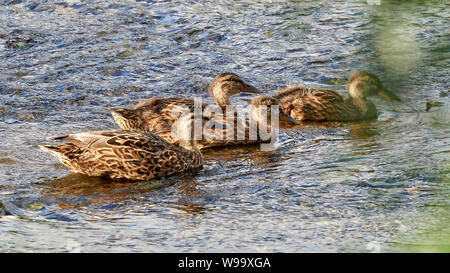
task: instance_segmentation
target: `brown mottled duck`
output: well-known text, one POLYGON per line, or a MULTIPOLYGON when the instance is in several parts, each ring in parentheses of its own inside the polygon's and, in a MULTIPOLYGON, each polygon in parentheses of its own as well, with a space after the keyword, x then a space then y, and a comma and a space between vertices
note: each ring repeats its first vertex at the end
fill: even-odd
MULTIPOLYGON (((254 137, 250 136, 250 125, 248 120, 243 120, 235 114, 237 113, 233 111, 231 115, 226 115, 226 113, 218 118, 214 117, 203 116, 200 133, 196 132, 195 139, 197 147, 201 149, 224 146, 253 144, 265 141, 258 135, 254 137)), ((279 101, 273 97, 265 96, 260 96, 250 101, 251 107, 249 113, 256 122, 261 122, 266 119, 269 126, 272 118, 271 112, 271 106, 266 113, 255 110, 262 106, 270 106, 274 105, 280 111, 279 120, 283 125, 287 123, 290 125, 299 124, 299 122, 292 118, 281 109, 279 101)), ((152 119, 152 128, 151 132, 157 135, 171 143, 176 143, 177 141, 172 134, 172 127, 178 123, 175 117, 173 119, 160 122, 163 124, 157 124, 156 120, 152 119)), ((126 122, 130 125, 133 122, 142 122, 136 115, 132 121, 126 122)), ((136 129, 132 128, 127 128, 133 130, 148 130, 147 127, 141 127, 136 129)))
MULTIPOLYGON (((141 130, 149 132, 156 132, 159 136, 170 131, 173 124, 185 111, 194 112, 195 100, 188 98, 159 98, 155 97, 149 100, 141 102, 129 108, 109 109, 117 124, 124 130, 141 130)), ((226 106, 231 105, 230 97, 241 92, 256 93, 262 93, 258 89, 244 82, 238 75, 231 73, 223 73, 216 76, 209 87, 209 92, 216 102, 219 107, 224 110, 226 106)), ((202 112, 209 107, 207 103, 199 103, 202 112)))
POLYGON ((251 100, 250 105, 254 107, 250 109, 249 114, 253 120, 254 120, 259 124, 267 124, 269 127, 272 122, 273 113, 272 112, 273 108, 271 107, 275 106, 274 110, 275 109, 279 111, 279 120, 278 120, 281 124, 288 125, 295 125, 300 123, 292 117, 283 110, 280 106, 280 102, 277 98, 270 96, 261 95, 251 100), (260 110, 267 111, 266 113, 258 111, 260 110), (263 107, 261 110, 261 106, 263 107), (264 106, 266 109, 264 110, 264 106))
POLYGON ((401 101, 396 95, 386 89, 378 78, 374 75, 367 72, 362 71, 353 73, 348 82, 348 88, 349 98, 345 98, 334 91, 330 90, 320 90, 302 87, 303 86, 294 86, 278 91, 274 97, 278 98, 284 110, 294 118, 300 121, 352 121, 376 118, 378 114, 375 106, 367 97, 377 95, 392 100, 401 101))
MULTIPOLYGON (((109 109, 117 124, 124 130, 131 130, 158 131, 170 129, 175 121, 179 118, 180 114, 185 111, 194 112, 195 100, 190 98, 182 98, 178 97, 172 98, 161 98, 155 97, 139 103, 129 108, 109 109)), ((224 110, 227 106, 231 106, 230 97, 241 92, 256 93, 261 93, 258 89, 246 83, 238 76, 232 73, 221 73, 215 77, 209 88, 209 92, 219 107, 224 110)), ((200 103, 202 112, 209 105, 206 103, 200 103)))
POLYGON ((60 160, 71 171, 91 176, 101 176, 117 180, 146 180, 201 169, 203 165, 202 155, 192 139, 193 129, 191 117, 185 116, 178 127, 179 139, 177 145, 170 143, 159 137, 148 132, 119 130, 111 131, 98 131, 74 134, 50 138, 54 140, 60 140, 68 143, 58 145, 45 145, 39 147, 50 153, 60 160))
MULTIPOLYGON (((110 109, 111 112, 117 124, 124 130, 141 130, 153 133, 163 138, 169 142, 174 143, 171 131, 174 124, 184 111, 194 112, 195 100, 188 98, 154 98, 137 104, 130 108, 110 109)), ((258 89, 246 83, 238 76, 232 73, 222 73, 215 77, 209 88, 209 92, 214 98, 218 106, 222 109, 222 113, 231 106, 230 96, 241 92, 256 93, 261 93, 258 89)), ((222 140, 216 139, 212 135, 209 140, 204 138, 197 141, 197 146, 201 149, 212 147, 220 146, 244 144, 245 140, 227 139, 225 130, 214 134, 218 135, 222 134, 222 140)), ((212 110, 212 114, 209 121, 218 121, 225 128, 227 121, 223 119, 219 118, 214 119, 214 110, 212 110)), ((208 109, 212 109, 207 103, 200 103, 202 113, 208 109)), ((238 128, 237 123, 241 122, 235 114, 234 119, 234 128, 238 128)), ((208 121, 204 117, 203 126, 208 121)))
POLYGON ((271 140, 268 134, 272 133, 271 125, 277 123, 277 126, 281 124, 285 126, 290 126, 299 124, 300 123, 289 115, 281 108, 279 100, 270 96, 258 96, 250 101, 249 110, 249 120, 242 121, 241 127, 234 127, 234 131, 227 131, 226 125, 233 123, 236 124, 236 116, 231 116, 233 121, 228 120, 223 127, 215 128, 216 134, 223 135, 223 140, 201 140, 200 142, 206 147, 212 147, 232 145, 240 145, 270 142, 271 140), (273 111, 273 110, 278 111, 278 116, 273 111))

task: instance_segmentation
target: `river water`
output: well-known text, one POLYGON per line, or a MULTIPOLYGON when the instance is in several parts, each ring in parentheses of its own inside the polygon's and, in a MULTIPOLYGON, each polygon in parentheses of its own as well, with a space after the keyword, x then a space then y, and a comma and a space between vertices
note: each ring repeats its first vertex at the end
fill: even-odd
MULTIPOLYGON (((185 252, 303 252, 450 251, 450 178, 449 29, 450 5, 447 1, 115 1, 0 1, 0 252, 185 252), (205 152, 205 167, 201 172, 141 183, 119 183, 72 174, 52 156, 37 149, 49 136, 93 130, 117 128, 105 107, 125 107, 152 96, 175 96, 198 97, 210 101, 206 87, 217 73, 231 71, 269 94, 289 84, 303 84, 310 87, 333 89, 345 94, 347 78, 358 69, 376 73, 389 89, 402 98, 401 103, 372 98, 379 111, 378 120, 348 123, 308 124, 281 131, 279 149, 270 152, 254 147, 225 148, 205 152)), ((242 95, 232 99, 239 104, 242 95)))

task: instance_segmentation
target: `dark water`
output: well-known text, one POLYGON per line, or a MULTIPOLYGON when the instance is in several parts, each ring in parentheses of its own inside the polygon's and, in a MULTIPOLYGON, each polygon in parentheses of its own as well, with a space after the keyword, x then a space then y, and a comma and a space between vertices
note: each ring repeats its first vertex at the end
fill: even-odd
POLYGON ((0 1, 0 252, 75 251, 223 252, 378 251, 450 251, 449 204, 450 173, 449 34, 449 1, 381 1, 381 5, 371 5, 366 1, 185 1, 27 1, 0 1), (116 127, 105 107, 127 106, 152 96, 194 96, 208 98, 207 85, 218 72, 233 71, 269 94, 288 84, 300 83, 313 87, 333 89, 344 92, 346 79, 357 69, 376 73, 404 101, 398 104, 373 97, 379 112, 378 120, 358 123, 309 124, 281 132, 281 146, 274 152, 263 152, 257 147, 230 148, 206 152, 206 167, 197 174, 167 178, 145 183, 116 183, 72 174, 55 159, 37 148, 48 136, 116 127))

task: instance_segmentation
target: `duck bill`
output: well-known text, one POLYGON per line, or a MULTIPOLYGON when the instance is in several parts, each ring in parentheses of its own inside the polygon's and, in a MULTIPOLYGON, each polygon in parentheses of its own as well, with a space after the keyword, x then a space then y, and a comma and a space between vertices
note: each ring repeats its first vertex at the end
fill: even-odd
POLYGON ((286 123, 290 125, 297 125, 301 124, 297 120, 293 118, 284 111, 281 108, 280 111, 280 121, 284 123, 286 123))
POLYGON ((244 89, 240 91, 243 92, 250 93, 254 93, 258 94, 263 93, 260 90, 253 86, 248 84, 246 84, 244 89))
POLYGON ((377 94, 378 94, 378 96, 391 100, 396 101, 401 101, 400 98, 390 91, 385 89, 380 89, 377 94))

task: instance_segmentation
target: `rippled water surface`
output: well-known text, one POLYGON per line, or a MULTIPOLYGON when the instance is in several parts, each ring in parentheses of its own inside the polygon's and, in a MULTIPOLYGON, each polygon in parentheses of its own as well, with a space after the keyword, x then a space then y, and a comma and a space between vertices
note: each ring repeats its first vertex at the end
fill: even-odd
MULTIPOLYGON (((403 251, 450 251, 450 196, 449 28, 449 1, 381 1, 381 5, 371 5, 366 1, 152 1, 15 1, 0 1, 0 252, 120 251, 173 252, 187 251, 202 252, 403 251), (282 131, 280 148, 271 152, 263 152, 257 147, 228 148, 205 152, 206 164, 201 172, 142 183, 118 183, 72 174, 52 156, 38 149, 48 136, 116 127, 106 107, 127 106, 152 96, 196 96, 209 100, 207 86, 218 72, 233 71, 268 94, 289 84, 300 84, 345 92, 347 78, 356 70, 366 70, 378 75, 403 101, 399 103, 373 98, 379 112, 378 120, 352 123, 308 124, 282 131)), ((232 102, 241 102, 238 95, 232 102)))

